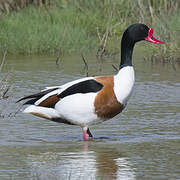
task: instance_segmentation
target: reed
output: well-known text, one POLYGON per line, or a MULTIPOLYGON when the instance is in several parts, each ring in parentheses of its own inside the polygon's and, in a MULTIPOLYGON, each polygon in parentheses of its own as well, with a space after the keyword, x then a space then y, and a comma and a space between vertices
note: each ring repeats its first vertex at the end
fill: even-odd
POLYGON ((5 62, 7 52, 5 50, 3 57, 0 67, 0 100, 8 98, 7 94, 10 88, 10 86, 8 82, 10 78, 10 72, 6 73, 7 74, 2 74, 2 70, 5 62))
POLYGON ((28 6, 33 4, 34 5, 36 6, 51 5, 56 2, 49 0, 0 0, 0 14, 5 13, 3 12, 8 13, 11 11, 16 11, 24 8, 28 6))

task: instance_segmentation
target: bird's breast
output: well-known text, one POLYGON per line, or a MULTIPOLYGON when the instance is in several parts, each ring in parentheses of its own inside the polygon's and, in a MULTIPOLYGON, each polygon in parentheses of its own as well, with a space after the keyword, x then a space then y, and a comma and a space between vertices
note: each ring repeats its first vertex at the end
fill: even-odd
POLYGON ((135 79, 135 75, 133 66, 127 66, 121 69, 120 70, 116 76, 114 76, 114 92, 116 97, 118 101, 119 102, 125 106, 130 97, 131 96, 134 85, 135 79))
POLYGON ((97 116, 105 120, 112 118, 118 114, 123 110, 124 106, 120 103, 118 101, 115 95, 113 87, 114 87, 114 76, 104 76, 95 78, 99 83, 103 84, 103 88, 98 92, 95 98, 94 104, 95 110, 95 114, 96 112, 97 116))

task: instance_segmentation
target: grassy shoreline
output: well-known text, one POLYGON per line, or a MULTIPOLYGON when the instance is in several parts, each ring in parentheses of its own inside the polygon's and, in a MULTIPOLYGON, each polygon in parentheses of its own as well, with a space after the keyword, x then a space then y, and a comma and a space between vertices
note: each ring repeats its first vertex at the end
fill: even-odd
MULTIPOLYGON (((153 46, 147 47, 150 49, 151 55, 154 59, 173 59, 178 60, 180 55, 180 38, 178 35, 180 28, 180 21, 179 17, 180 13, 178 9, 179 5, 178 1, 168 1, 169 4, 164 0, 158 2, 153 0, 145 2, 140 0, 131 1, 129 0, 113 0, 115 1, 107 0, 102 1, 94 0, 90 1, 86 0, 69 1, 56 0, 53 6, 40 6, 42 7, 29 6, 21 10, 8 13, 0 16, 0 52, 1 54, 6 51, 11 54, 22 54, 26 55, 31 54, 52 54, 59 55, 63 53, 97 51, 100 46, 110 52, 120 51, 120 42, 122 33, 129 24, 141 22, 153 27, 157 35, 166 42, 163 46, 154 48, 153 46)), ((145 45, 144 50, 148 49, 145 45)))

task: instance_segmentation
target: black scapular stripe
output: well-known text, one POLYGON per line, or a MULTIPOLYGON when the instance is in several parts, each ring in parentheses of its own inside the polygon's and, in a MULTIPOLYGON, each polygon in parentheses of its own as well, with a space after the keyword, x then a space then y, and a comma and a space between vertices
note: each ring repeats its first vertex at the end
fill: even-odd
POLYGON ((85 94, 86 93, 97 92, 101 90, 103 86, 102 84, 92 79, 90 80, 88 80, 80 82, 71 86, 58 95, 59 98, 63 98, 67 96, 72 95, 77 93, 81 93, 85 94))
POLYGON ((38 93, 23 97, 24 98, 19 99, 16 103, 20 102, 21 101, 27 99, 31 99, 29 100, 28 101, 24 103, 24 105, 27 104, 33 104, 42 97, 47 94, 59 88, 54 88, 52 89, 45 90, 43 91, 38 93))

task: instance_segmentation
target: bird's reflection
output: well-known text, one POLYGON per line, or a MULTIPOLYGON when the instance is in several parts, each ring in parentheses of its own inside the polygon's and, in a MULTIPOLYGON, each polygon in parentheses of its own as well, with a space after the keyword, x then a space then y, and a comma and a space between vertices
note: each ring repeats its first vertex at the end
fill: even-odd
POLYGON ((120 153, 115 150, 115 148, 108 148, 107 145, 96 145, 92 142, 82 142, 81 148, 74 150, 67 149, 67 151, 59 152, 58 151, 52 152, 47 151, 39 154, 33 155, 34 154, 28 155, 27 163, 30 168, 31 177, 44 180, 49 179, 66 179, 79 180, 83 179, 88 180, 98 179, 117 180, 135 180, 135 174, 130 161, 127 157, 123 157, 120 153))

